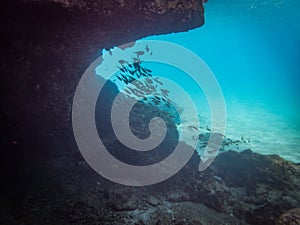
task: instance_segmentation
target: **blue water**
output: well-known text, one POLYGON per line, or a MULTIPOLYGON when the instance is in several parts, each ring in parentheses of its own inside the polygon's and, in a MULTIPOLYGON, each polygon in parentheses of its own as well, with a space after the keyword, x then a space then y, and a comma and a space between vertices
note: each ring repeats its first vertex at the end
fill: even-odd
POLYGON ((148 40, 162 40, 176 43, 189 49, 201 57, 214 73, 222 89, 226 103, 227 111, 227 125, 226 136, 235 139, 245 138, 251 141, 243 148, 250 148, 254 151, 264 154, 278 154, 289 160, 300 162, 300 75, 300 0, 283 0, 251 1, 243 0, 233 1, 210 0, 205 5, 205 15, 206 21, 204 26, 190 31, 167 35, 149 37, 148 40))

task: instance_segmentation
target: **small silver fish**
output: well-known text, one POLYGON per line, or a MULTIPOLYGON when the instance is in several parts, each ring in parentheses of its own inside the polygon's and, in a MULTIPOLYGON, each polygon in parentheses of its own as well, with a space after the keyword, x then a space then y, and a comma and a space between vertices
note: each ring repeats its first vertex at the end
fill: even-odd
POLYGON ((148 52, 149 52, 150 49, 149 48, 147 44, 145 49, 147 53, 148 52))
POLYGON ((159 78, 153 78, 158 84, 162 85, 164 84, 157 79, 159 78))
POLYGON ((139 52, 135 52, 135 53, 137 56, 144 55, 146 53, 143 51, 137 51, 139 52))
POLYGON ((127 61, 123 60, 119 60, 119 63, 123 65, 123 64, 128 63, 127 61))

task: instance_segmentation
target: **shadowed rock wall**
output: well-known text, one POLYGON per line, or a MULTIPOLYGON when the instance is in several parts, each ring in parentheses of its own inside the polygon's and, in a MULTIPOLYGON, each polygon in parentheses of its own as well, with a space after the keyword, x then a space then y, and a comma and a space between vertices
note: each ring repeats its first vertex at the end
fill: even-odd
POLYGON ((204 21, 203 16, 203 6, 201 2, 196 0, 186 1, 122 0, 118 1, 108 0, 54 0, 44 1, 24 0, 22 1, 7 1, 0 9, 2 43, 1 54, 1 110, 2 124, 1 128, 5 134, 2 138, 6 153, 14 155, 30 154, 32 152, 45 152, 49 154, 67 151, 73 141, 67 140, 68 136, 72 139, 70 116, 73 94, 80 78, 85 70, 92 61, 100 55, 102 49, 133 41, 149 35, 185 31, 202 25, 204 21))

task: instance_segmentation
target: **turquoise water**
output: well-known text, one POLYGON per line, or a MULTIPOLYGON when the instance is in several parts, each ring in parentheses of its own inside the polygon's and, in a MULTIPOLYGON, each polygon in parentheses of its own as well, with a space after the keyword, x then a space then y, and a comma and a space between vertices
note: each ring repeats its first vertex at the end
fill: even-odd
MULTIPOLYGON (((300 162, 300 97, 300 1, 296 0, 289 1, 279 0, 255 1, 232 1, 210 0, 205 6, 205 14, 206 22, 204 26, 191 31, 167 35, 149 37, 148 40, 160 40, 173 42, 188 48, 202 58, 213 72, 221 87, 224 95, 227 111, 226 136, 233 139, 242 139, 250 140, 236 151, 248 148, 263 154, 278 154, 289 160, 300 162)), ((203 118, 199 123, 209 126, 209 113, 202 99, 202 94, 191 85, 187 88, 197 103, 200 113, 203 118), (199 93, 198 98, 194 93, 199 93)), ((181 75, 182 83, 186 83, 184 79, 181 75)))

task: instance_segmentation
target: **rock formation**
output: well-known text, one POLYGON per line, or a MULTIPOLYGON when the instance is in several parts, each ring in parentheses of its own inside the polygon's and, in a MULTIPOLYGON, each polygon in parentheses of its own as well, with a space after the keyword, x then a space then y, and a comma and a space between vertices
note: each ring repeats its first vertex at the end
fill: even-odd
MULTIPOLYGON (((184 31, 201 26, 204 22, 202 1, 196 0, 88 0, 21 0, 5 1, 0 9, 2 42, 1 57, 1 148, 2 152, 0 200, 0 224, 12 225, 17 224, 106 224, 154 224, 274 224, 276 219, 283 213, 300 206, 299 185, 300 170, 299 165, 284 160, 278 156, 264 156, 253 153, 249 150, 239 153, 231 151, 222 153, 208 169, 202 173, 198 172, 199 156, 195 153, 187 165, 177 174, 164 182, 148 187, 128 187, 112 183, 99 176, 85 162, 78 151, 73 136, 70 118, 72 99, 78 81, 90 63, 100 55, 102 49, 126 43, 150 35, 184 31)), ((296 218, 293 210, 278 219, 280 224, 290 218, 296 218)), ((111 141, 112 148, 118 148, 118 143, 111 141)), ((172 135, 176 138, 177 133, 173 130, 172 135)))

